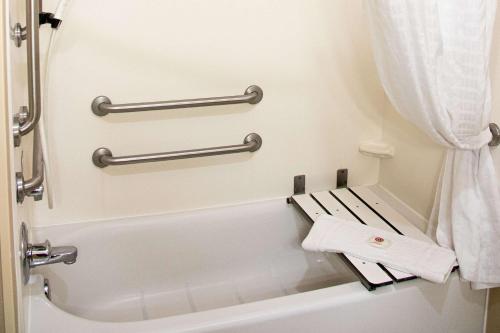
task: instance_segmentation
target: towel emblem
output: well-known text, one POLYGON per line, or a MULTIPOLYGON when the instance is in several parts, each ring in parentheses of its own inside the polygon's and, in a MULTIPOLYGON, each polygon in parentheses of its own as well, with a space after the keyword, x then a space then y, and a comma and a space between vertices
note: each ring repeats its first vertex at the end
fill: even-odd
POLYGON ((384 239, 383 237, 377 236, 372 236, 368 241, 369 244, 374 247, 379 248, 388 248, 391 244, 390 240, 384 239))

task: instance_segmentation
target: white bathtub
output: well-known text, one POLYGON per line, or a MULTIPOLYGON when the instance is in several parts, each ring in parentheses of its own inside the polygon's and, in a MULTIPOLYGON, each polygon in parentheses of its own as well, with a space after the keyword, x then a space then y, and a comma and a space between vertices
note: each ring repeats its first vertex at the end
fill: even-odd
POLYGON ((301 250, 300 243, 310 226, 284 199, 260 203, 180 214, 48 227, 34 230, 34 241, 49 239, 53 245, 75 245, 80 250, 77 263, 70 266, 60 264, 35 270, 30 282, 29 313, 27 324, 29 332, 71 333, 88 332, 310 332, 481 332, 485 299, 485 293, 473 292, 454 275, 446 285, 442 286, 416 280, 377 289, 374 293, 367 291, 345 265, 334 255, 307 253, 301 250), (44 296, 42 276, 50 280, 52 303, 44 296))

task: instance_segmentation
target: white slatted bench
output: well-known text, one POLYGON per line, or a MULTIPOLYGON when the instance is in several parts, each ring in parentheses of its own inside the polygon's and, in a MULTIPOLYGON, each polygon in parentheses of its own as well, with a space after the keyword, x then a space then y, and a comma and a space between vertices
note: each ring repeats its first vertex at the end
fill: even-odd
MULTIPOLYGON (((405 235, 423 241, 434 243, 431 239, 367 187, 362 187, 345 188, 308 194, 295 195, 291 197, 291 202, 313 223, 322 213, 350 220, 354 223, 361 223, 387 231, 405 235)), ((402 282, 417 278, 408 273, 385 267, 380 264, 367 262, 348 255, 338 254, 342 259, 352 270, 368 290, 373 290, 379 287, 391 284, 395 282, 402 282)))

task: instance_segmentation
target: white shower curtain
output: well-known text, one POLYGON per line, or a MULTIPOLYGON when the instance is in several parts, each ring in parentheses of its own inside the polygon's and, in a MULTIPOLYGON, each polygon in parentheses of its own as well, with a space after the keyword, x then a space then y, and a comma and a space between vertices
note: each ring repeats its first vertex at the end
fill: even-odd
POLYGON ((500 193, 493 163, 488 144, 492 136, 488 128, 491 108, 491 97, 489 71, 490 50, 497 0, 366 0, 376 60, 380 78, 388 97, 398 112, 425 132, 435 141, 448 148, 437 191, 433 215, 430 222, 431 230, 435 230, 439 245, 456 250, 461 276, 472 283, 473 289, 485 288, 500 284, 500 193))

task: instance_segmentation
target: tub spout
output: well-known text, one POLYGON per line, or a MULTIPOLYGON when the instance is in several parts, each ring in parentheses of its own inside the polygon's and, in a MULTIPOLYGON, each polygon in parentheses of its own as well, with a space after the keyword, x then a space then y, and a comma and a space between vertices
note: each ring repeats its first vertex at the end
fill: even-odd
POLYGON ((39 266, 53 264, 62 262, 65 264, 75 264, 77 257, 77 247, 71 246, 51 247, 50 243, 47 239, 44 243, 38 244, 29 245, 26 257, 28 258, 29 262, 29 266, 33 268, 39 266))
POLYGON ((75 263, 76 262, 77 254, 77 248, 73 246, 64 246, 60 247, 56 247, 52 248, 51 255, 49 259, 47 264, 62 262, 65 264, 70 265, 75 263))

